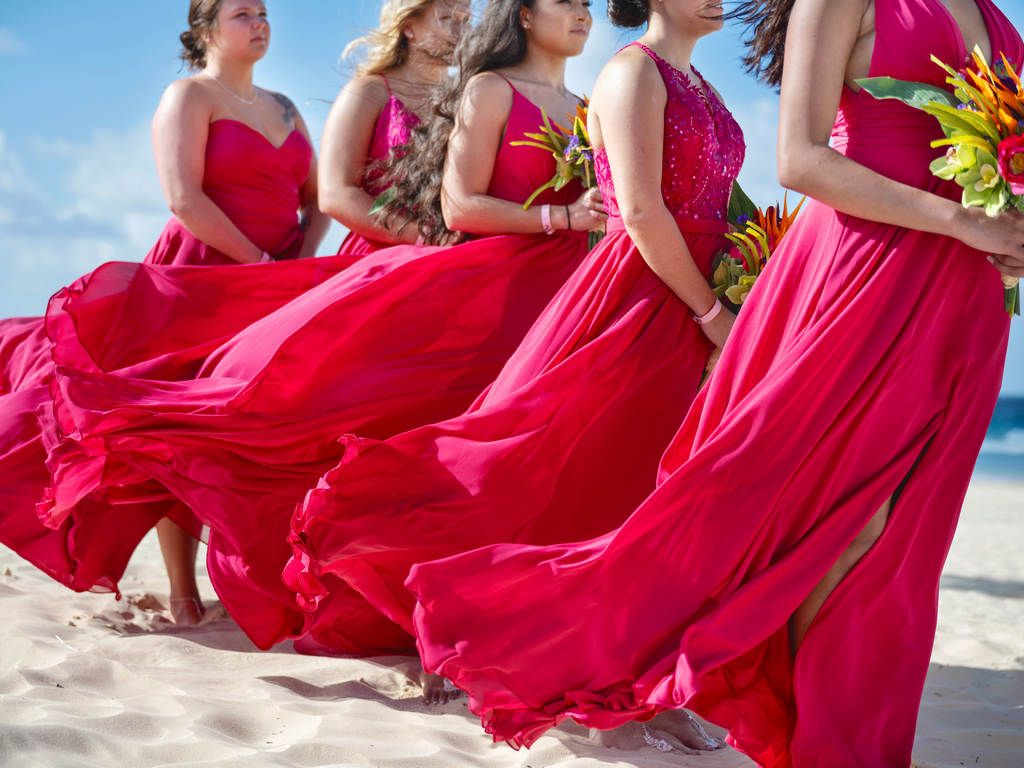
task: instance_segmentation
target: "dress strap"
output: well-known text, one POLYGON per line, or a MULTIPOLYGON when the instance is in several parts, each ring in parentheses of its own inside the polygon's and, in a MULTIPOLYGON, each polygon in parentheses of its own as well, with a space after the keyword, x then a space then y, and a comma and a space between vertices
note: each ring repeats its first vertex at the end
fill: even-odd
POLYGON ((382 73, 378 73, 385 83, 389 96, 393 96, 393 94, 388 78, 382 73))
POLYGON ((518 95, 523 98, 526 98, 513 84, 509 78, 503 74, 495 70, 494 69, 494 74, 496 74, 502 78, 507 83, 514 93, 518 95))
POLYGON ((646 53, 650 57, 660 64, 663 60, 651 49, 639 41, 633 41, 620 49, 620 53, 624 49, 634 46, 638 47, 646 53))

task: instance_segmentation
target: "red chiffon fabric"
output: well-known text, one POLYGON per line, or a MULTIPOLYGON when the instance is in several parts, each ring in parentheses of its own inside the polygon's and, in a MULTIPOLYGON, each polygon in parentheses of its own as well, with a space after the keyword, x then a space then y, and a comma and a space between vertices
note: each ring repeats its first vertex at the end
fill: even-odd
MULTIPOLYGON (((382 76, 389 92, 389 100, 377 119, 368 157, 368 170, 364 178, 363 187, 368 194, 375 197, 385 190, 380 181, 381 171, 375 166, 384 163, 394 156, 410 140, 413 129, 420 123, 419 118, 405 106, 403 102, 392 92, 386 77, 382 76)), ((351 230, 344 240, 337 253, 355 256, 363 256, 385 247, 386 243, 367 238, 351 230)))
MULTIPOLYGON (((408 585, 419 599, 414 620, 424 663, 466 690, 487 731, 516 745, 529 744, 564 717, 605 729, 668 708, 688 707, 729 729, 731 741, 763 767, 869 768, 909 766, 918 709, 934 634, 939 576, 973 467, 999 390, 1009 324, 998 274, 980 253, 951 238, 865 221, 811 202, 748 298, 722 359, 664 457, 661 484, 617 531, 581 543, 542 547, 505 544, 414 567, 408 585), (886 499, 896 495, 882 537, 829 597, 793 659, 788 627, 792 614, 886 499)), ((833 142, 840 152, 886 175, 957 200, 960 188, 929 175, 930 140, 940 135, 933 119, 900 104, 846 91, 843 96, 833 142)), ((928 61, 931 53, 959 66, 967 53, 951 15, 938 0, 877 0, 873 74, 943 84, 943 73, 928 61)), ((989 0, 980 1, 994 51, 1004 51, 1016 67, 1024 60, 1024 46, 1014 28, 989 0)))
MULTIPOLYGON (((616 527, 654 487, 660 457, 697 392, 711 346, 692 319, 689 310, 649 268, 623 226, 606 157, 600 150, 596 158, 598 182, 610 217, 608 233, 552 301, 486 393, 464 415, 379 442, 348 436, 344 460, 311 492, 293 522, 294 557, 284 575, 309 611, 309 625, 318 629, 335 618, 318 610, 339 577, 397 625, 411 633, 412 597, 403 586, 411 565, 498 541, 548 543, 598 535, 616 527)), ((662 194, 699 269, 709 275, 714 254, 724 249, 725 214, 732 183, 743 161, 743 142, 739 127, 718 99, 705 99, 682 74, 649 52, 662 72, 667 90, 662 194)))
MULTIPOLYGON (((171 379, 195 376, 204 357, 225 338, 332 274, 330 261, 281 264, 277 276, 268 279, 200 242, 173 218, 146 259, 149 264, 205 265, 230 263, 229 276, 249 276, 236 284, 222 280, 215 289, 201 277, 209 267, 154 267, 116 262, 101 267, 51 298, 49 317, 0 321, 0 477, 0 541, 71 588, 114 590, 128 558, 141 536, 159 519, 168 514, 197 534, 198 526, 189 513, 155 483, 136 495, 116 532, 77 523, 76 516, 89 519, 106 509, 104 501, 84 500, 68 518, 42 523, 35 509, 50 481, 44 442, 53 446, 61 436, 53 420, 50 383, 55 361, 90 371, 127 371, 171 379), (174 274, 196 274, 191 287, 201 287, 189 298, 172 288, 174 274)), ((247 125, 231 120, 212 122, 205 154, 204 191, 256 245, 285 259, 294 253, 302 239, 298 223, 299 193, 311 163, 312 149, 298 130, 278 148, 247 125)))
MULTIPOLYGON (((292 512, 315 481, 342 457, 341 434, 353 430, 379 439, 460 413, 490 383, 552 296, 579 264, 587 249, 586 233, 561 232, 554 235, 507 235, 480 239, 450 248, 401 246, 379 250, 245 328, 205 355, 198 377, 185 381, 107 374, 83 367, 58 369, 56 403, 63 430, 72 438, 53 449, 54 489, 47 513, 53 525, 73 515, 81 499, 131 500, 134 492, 147 493, 154 481, 185 503, 209 529, 208 572, 222 602, 260 648, 302 631, 304 617, 279 576, 291 552, 286 540, 292 512)), ((153 294, 146 281, 195 304, 173 308, 173 316, 203 317, 213 310, 202 298, 219 289, 244 294, 248 271, 272 278, 281 264, 230 270, 191 270, 189 274, 142 271, 111 297, 144 301, 153 294)), ((411 639, 373 611, 355 593, 340 593, 331 611, 339 618, 327 635, 305 638, 299 648, 370 653, 411 648, 411 639)), ((503 188, 519 202, 554 174, 551 154, 510 144, 540 123, 540 109, 515 93, 504 142, 497 157, 492 190, 503 188)), ((113 531, 123 523, 123 513, 113 505, 104 515, 93 515, 88 525, 113 531)), ((549 193, 539 201, 563 205, 581 194, 577 184, 549 193)), ((159 349, 149 349, 140 355, 149 366, 159 349)), ((77 341, 87 335, 79 319, 77 341)), ((102 304, 108 291, 94 296, 102 304)))

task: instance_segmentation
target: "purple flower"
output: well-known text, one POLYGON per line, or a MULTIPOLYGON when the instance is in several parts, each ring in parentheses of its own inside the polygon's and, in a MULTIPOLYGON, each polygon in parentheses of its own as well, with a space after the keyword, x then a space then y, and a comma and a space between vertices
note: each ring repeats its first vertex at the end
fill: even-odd
POLYGON ((570 161, 574 153, 580 149, 580 142, 579 137, 575 135, 571 135, 568 144, 565 149, 563 155, 565 161, 570 161))

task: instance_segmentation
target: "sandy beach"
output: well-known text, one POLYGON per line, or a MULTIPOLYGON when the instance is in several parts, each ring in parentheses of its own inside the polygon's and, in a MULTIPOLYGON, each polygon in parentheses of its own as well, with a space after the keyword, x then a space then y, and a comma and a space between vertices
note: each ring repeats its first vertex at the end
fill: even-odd
MULTIPOLYGON (((648 748, 629 752, 594 746, 579 726, 561 726, 525 752, 491 744, 467 709, 464 697, 437 708, 420 703, 416 659, 393 657, 363 660, 298 656, 287 644, 265 654, 257 651, 226 616, 205 581, 210 610, 202 626, 183 630, 170 623, 165 609, 166 585, 155 537, 146 540, 122 580, 123 596, 70 593, 4 548, 0 551, 0 764, 6 768, 130 766, 371 766, 382 768, 542 768, 645 767, 742 768, 754 764, 730 749, 695 757, 648 748)), ((1024 487, 977 481, 971 488, 959 530, 943 576, 939 626, 918 726, 915 759, 936 768, 967 766, 1019 768, 1024 765, 1024 509, 1024 487)))

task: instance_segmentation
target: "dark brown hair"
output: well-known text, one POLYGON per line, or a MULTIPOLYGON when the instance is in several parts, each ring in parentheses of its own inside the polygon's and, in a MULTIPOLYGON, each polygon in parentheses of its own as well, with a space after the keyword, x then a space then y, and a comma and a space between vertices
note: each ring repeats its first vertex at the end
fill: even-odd
POLYGON ((650 14, 650 0, 607 0, 607 14, 609 19, 614 26, 626 28, 633 28, 642 26, 648 22, 650 14))
POLYGON ((724 18, 738 21, 749 29, 749 37, 744 41, 747 46, 747 51, 743 58, 744 68, 766 84, 777 87, 781 84, 784 56, 785 41, 789 18, 795 0, 745 0, 737 4, 736 8, 725 14, 724 18))
POLYGON ((428 118, 414 130, 410 141, 402 151, 401 157, 391 161, 382 182, 390 186, 389 201, 379 215, 380 222, 392 229, 397 229, 410 220, 416 220, 426 242, 435 243, 443 241, 450 233, 444 222, 441 206, 441 186, 449 139, 462 95, 469 80, 477 74, 515 65, 524 59, 527 49, 527 39, 521 22, 521 8, 533 8, 534 0, 489 0, 482 14, 479 26, 464 36, 456 49, 455 62, 458 69, 455 76, 434 91, 428 118))
POLYGON ((206 65, 206 39, 215 26, 222 2, 222 0, 191 0, 188 17, 189 28, 179 36, 183 49, 180 57, 191 70, 203 69, 206 65))

